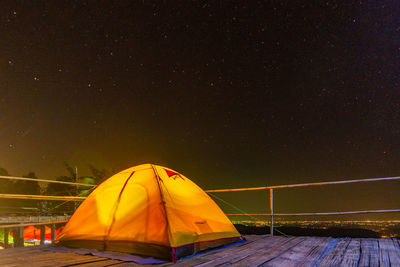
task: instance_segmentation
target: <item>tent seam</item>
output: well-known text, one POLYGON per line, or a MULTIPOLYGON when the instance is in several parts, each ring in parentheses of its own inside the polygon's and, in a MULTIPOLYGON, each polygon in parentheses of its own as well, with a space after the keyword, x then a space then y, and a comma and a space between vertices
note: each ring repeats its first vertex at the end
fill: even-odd
POLYGON ((155 178, 158 185, 160 195, 164 210, 165 217, 167 225, 168 237, 168 241, 172 251, 173 256, 172 259, 175 263, 176 262, 176 258, 175 249, 171 246, 172 234, 170 227, 170 223, 169 223, 167 211, 164 200, 162 192, 160 182, 159 184, 159 180, 161 180, 157 171, 154 165, 152 163, 151 166, 155 175, 155 178))

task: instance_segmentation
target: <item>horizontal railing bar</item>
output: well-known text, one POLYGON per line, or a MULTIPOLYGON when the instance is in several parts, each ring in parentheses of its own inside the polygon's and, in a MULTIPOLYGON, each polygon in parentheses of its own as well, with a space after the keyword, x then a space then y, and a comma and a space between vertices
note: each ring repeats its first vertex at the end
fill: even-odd
MULTIPOLYGON (((400 180, 400 177, 387 177, 385 178, 371 178, 367 179, 345 180, 340 181, 322 182, 313 183, 293 184, 286 185, 266 186, 260 187, 240 188, 224 189, 206 190, 203 191, 207 192, 225 192, 246 191, 263 190, 267 189, 286 188, 296 187, 315 186, 327 185, 338 184, 350 183, 363 182, 368 182, 388 180, 400 180)), ((53 180, 41 179, 21 177, 5 176, 0 176, 0 179, 21 180, 39 182, 53 183, 84 186, 93 187, 97 186, 97 185, 81 183, 70 182, 53 180)))
POLYGON ((32 195, 14 194, 0 194, 0 198, 13 199, 23 199, 42 200, 47 200, 66 201, 82 201, 86 199, 86 197, 70 196, 56 196, 36 195, 32 195))
POLYGON ((64 220, 62 221, 54 221, 46 222, 30 223, 18 224, 4 225, 0 225, 0 229, 3 228, 9 228, 24 227, 34 225, 45 225, 56 224, 67 223, 68 221, 69 220, 64 220))
POLYGON ((276 189, 279 188, 288 188, 297 187, 316 186, 328 185, 339 184, 354 183, 365 182, 369 182, 393 180, 400 180, 400 175, 399 177, 395 177, 377 178, 362 179, 348 180, 336 181, 326 182, 308 183, 300 184, 282 185, 272 186, 268 186, 268 188, 276 189))
MULTIPOLYGON (((400 212, 400 209, 393 209, 389 210, 372 210, 356 211, 336 212, 328 212, 308 213, 275 213, 272 215, 277 216, 297 216, 318 215, 341 215, 352 214, 373 213, 385 213, 396 212, 400 212)), ((240 214, 228 213, 224 215, 231 216, 271 216, 271 214, 269 213, 260 213, 244 214, 240 214)))
POLYGON ((81 183, 71 182, 62 181, 52 180, 42 179, 30 178, 22 177, 4 176, 0 176, 0 179, 18 180, 31 181, 37 182, 56 183, 60 184, 77 185, 82 186, 93 187, 97 185, 81 183))
POLYGON ((375 178, 364 179, 346 180, 339 181, 323 182, 310 183, 296 184, 285 185, 269 186, 261 187, 243 188, 223 189, 209 190, 205 190, 205 192, 226 192, 243 191, 247 191, 262 190, 269 189, 290 188, 297 187, 318 186, 326 185, 341 184, 351 183, 368 182, 382 181, 393 180, 400 180, 400 175, 399 177, 395 177, 375 178))
POLYGON ((260 187, 244 188, 227 189, 223 189, 207 190, 203 190, 206 192, 229 192, 242 191, 246 191, 263 190, 270 188, 268 187, 264 186, 266 187, 260 187))
MULTIPOLYGON (((296 187, 315 186, 336 184, 340 184, 362 182, 368 182, 388 180, 400 180, 400 177, 388 177, 384 178, 374 178, 366 179, 348 180, 327 182, 313 183, 298 184, 286 185, 270 186, 260 187, 244 188, 228 189, 204 190, 206 192, 225 192, 244 191, 263 190, 268 189, 287 188, 296 187)), ((34 195, 12 194, 0 194, 0 198, 17 199, 29 199, 40 200, 71 201, 82 201, 86 199, 86 197, 70 196, 56 196, 34 195)), ((58 181, 46 180, 20 177, 0 176, 0 178, 21 178, 21 180, 27 180, 40 181, 61 183, 68 184, 80 185, 91 186, 97 186, 93 185, 77 183, 58 181)), ((282 214, 279 216, 287 216, 282 214)))

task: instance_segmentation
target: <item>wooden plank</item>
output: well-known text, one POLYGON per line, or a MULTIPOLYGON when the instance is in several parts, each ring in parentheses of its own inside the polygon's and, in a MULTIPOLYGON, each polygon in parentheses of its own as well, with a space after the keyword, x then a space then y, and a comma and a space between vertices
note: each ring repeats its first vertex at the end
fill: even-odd
MULTIPOLYGON (((29 254, 36 253, 32 250, 26 250, 28 251, 11 252, 7 254, 2 254, 0 257, 0 267, 2 261, 8 258, 21 257, 28 257, 31 255, 29 254)), ((13 249, 8 249, 11 250, 15 250, 13 249)))
POLYGON ((0 266, 6 266, 7 264, 11 264, 14 266, 31 266, 33 262, 35 266, 52 266, 59 265, 80 264, 84 264, 95 263, 98 265, 102 265, 104 261, 112 261, 108 264, 118 264, 122 261, 115 260, 111 260, 107 258, 101 258, 96 256, 88 255, 82 255, 70 252, 56 252, 43 250, 39 248, 32 247, 29 249, 25 248, 12 249, 8 251, 14 251, 13 255, 0 255, 0 266))
POLYGON ((25 251, 27 251, 35 249, 37 249, 33 246, 26 246, 28 247, 14 248, 10 248, 6 250, 0 250, 0 258, 13 254, 17 254, 22 253, 25 251))
POLYGON ((35 250, 39 249, 46 248, 49 246, 47 245, 37 245, 35 246, 27 246, 16 248, 11 248, 7 250, 0 250, 0 256, 9 254, 10 253, 17 252, 17 253, 21 251, 21 252, 31 250, 35 250))
MULTIPOLYGON (((31 266, 33 262, 34 265, 39 267, 44 266, 53 266, 58 265, 62 266, 67 265, 76 265, 83 264, 83 266, 89 265, 96 266, 106 266, 108 261, 108 265, 112 264, 112 265, 116 264, 125 263, 123 261, 115 260, 111 260, 107 258, 103 258, 91 255, 82 255, 71 252, 55 252, 32 247, 34 248, 28 250, 24 249, 12 249, 17 251, 18 260, 15 256, 7 257, 0 256, 0 266, 4 266, 7 264, 13 264, 13 266, 31 266)), ((129 266, 144 266, 133 263, 129 263, 129 266)))
MULTIPOLYGON (((92 263, 84 263, 86 264, 80 266, 84 267, 95 267, 112 266, 119 266, 120 263, 122 263, 122 261, 116 260, 107 259, 107 260, 91 262, 92 263)), ((146 265, 142 265, 142 267, 144 266, 148 266, 146 265)), ((158 265, 153 265, 153 267, 156 266, 158 265)))
POLYGON ((59 216, 0 216, 0 222, 1 224, 20 223, 36 223, 54 221, 67 221, 71 216, 64 216, 57 215, 59 216))
MULTIPOLYGON (((359 239, 343 238, 337 239, 318 237, 293 237, 289 238, 281 237, 249 236, 248 240, 226 248, 213 250, 188 258, 180 260, 176 264, 168 262, 157 266, 195 266, 202 267, 232 265, 239 266, 255 266, 259 265, 266 266, 312 266, 317 263, 318 266, 364 266, 400 266, 400 247, 397 239, 359 239), (328 242, 332 247, 329 251, 327 247, 328 242), (315 262, 318 257, 322 257, 321 261, 315 262), (331 244, 328 240, 335 240, 331 244)), ((69 252, 55 252, 42 250, 43 246, 29 247, 0 250, 0 266, 66 266, 70 265, 89 266, 105 266, 109 265, 118 267, 139 266, 147 266, 131 262, 126 262, 87 255, 81 255, 69 252)))
POLYGON ((400 266, 400 252, 399 243, 394 239, 386 238, 388 239, 379 239, 378 243, 379 245, 379 260, 380 266, 400 266))
POLYGON ((213 266, 217 266, 225 264, 232 264, 252 254, 256 251, 260 249, 264 249, 267 247, 271 247, 282 242, 287 238, 277 236, 272 237, 268 237, 263 239, 259 239, 256 241, 240 247, 235 247, 231 249, 223 249, 216 254, 211 257, 209 255, 205 255, 205 257, 202 257, 202 262, 199 262, 199 264, 192 265, 192 262, 182 261, 182 267, 186 264, 191 264, 192 266, 205 267, 213 266))
POLYGON ((306 239, 306 237, 289 237, 276 244, 272 246, 266 246, 262 248, 252 252, 249 256, 243 258, 234 263, 243 266, 257 266, 269 261, 276 257, 280 257, 279 256, 293 247, 298 245, 306 239))
POLYGON ((395 239, 397 238, 392 238, 393 246, 393 251, 392 249, 390 253, 390 257, 391 265, 394 266, 400 266, 400 249, 399 240, 395 239))
POLYGON ((356 238, 353 238, 350 242, 345 251, 341 262, 340 265, 341 266, 347 266, 351 267, 352 266, 357 267, 360 259, 360 240, 356 238))
POLYGON ((192 256, 192 257, 180 260, 173 266, 189 266, 187 265, 194 266, 199 265, 218 259, 227 257, 231 255, 235 255, 240 252, 249 248, 257 244, 261 245, 265 245, 265 243, 273 240, 274 239, 280 239, 281 237, 274 238, 263 236, 259 237, 254 237, 247 239, 244 241, 222 249, 212 249, 208 251, 199 253, 201 254, 192 256))
MULTIPOLYGON (((138 264, 134 262, 122 262, 115 264, 114 264, 110 266, 121 267, 138 267, 138 266, 142 267, 147 266, 151 266, 155 267, 155 266, 159 267, 163 266, 164 267, 164 265, 144 265, 138 264)), ((81 266, 84 267, 86 266, 81 266)))
POLYGON ((16 254, 10 257, 1 257, 0 260, 0 266, 2 266, 8 264, 15 264, 15 266, 24 266, 22 265, 28 266, 35 262, 40 257, 45 257, 47 253, 48 255, 46 256, 50 256, 50 253, 37 252, 37 251, 34 252, 30 251, 33 253, 17 254, 16 254))
POLYGON ((263 263, 262 266, 312 266, 315 261, 320 257, 330 242, 332 238, 322 237, 311 237, 293 247, 281 254, 277 257, 263 263))
POLYGON ((345 251, 348 245, 350 244, 351 238, 340 238, 334 247, 325 255, 320 263, 320 266, 340 266, 345 251))
MULTIPOLYGON (((88 264, 96 264, 93 266, 105 266, 105 265, 101 263, 109 261, 108 260, 108 259, 84 258, 73 258, 69 259, 66 259, 54 261, 50 260, 52 259, 47 259, 47 261, 45 261, 35 262, 34 266, 37 267, 54 266, 58 265, 63 266, 74 266, 76 265, 81 266, 85 266, 88 264)), ((108 265, 113 264, 116 262, 111 262, 113 263, 108 263, 108 265)))
POLYGON ((25 227, 33 225, 39 225, 56 224, 64 224, 69 221, 66 220, 64 221, 51 221, 47 222, 29 223, 22 223, 7 225, 0 225, 0 229, 3 228, 10 228, 21 227, 25 227))
POLYGON ((15 258, 1 259, 0 263, 2 266, 8 264, 12 264, 15 266, 29 266, 33 265, 38 267, 43 266, 50 266, 61 265, 76 264, 89 263, 97 261, 97 262, 107 260, 109 259, 95 257, 86 255, 80 255, 73 253, 56 253, 48 251, 41 251, 39 250, 27 257, 21 257, 15 258))
POLYGON ((4 261, 13 260, 15 256, 19 256, 17 257, 21 260, 29 260, 33 258, 49 256, 53 256, 52 252, 43 251, 39 250, 30 250, 22 253, 18 253, 10 256, 5 256, 1 257, 0 261, 2 262, 4 261))
POLYGON ((378 267, 379 265, 379 253, 378 242, 376 239, 368 238, 362 238, 361 241, 361 254, 359 264, 360 267, 378 267))
MULTIPOLYGON (((231 251, 233 251, 240 250, 249 245, 261 239, 270 238, 265 235, 252 235, 250 236, 246 236, 246 240, 242 242, 234 244, 232 246, 221 249, 213 249, 203 252, 201 252, 197 255, 192 256, 178 261, 174 266, 185 266, 183 263, 189 264, 194 266, 194 265, 203 263, 216 258, 222 257, 220 253, 231 253, 231 251)), ((167 264, 164 266, 168 266, 169 265, 167 264)), ((172 265, 172 263, 168 264, 171 265, 172 265)))

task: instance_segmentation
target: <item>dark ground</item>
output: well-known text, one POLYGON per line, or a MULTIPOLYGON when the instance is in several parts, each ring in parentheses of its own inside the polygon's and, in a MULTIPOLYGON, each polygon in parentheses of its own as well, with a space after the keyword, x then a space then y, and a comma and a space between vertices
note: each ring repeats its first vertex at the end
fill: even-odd
MULTIPOLYGON (((332 227, 325 229, 318 229, 295 227, 276 227, 274 233, 276 235, 282 235, 283 232, 285 235, 296 236, 305 236, 336 237, 371 238, 380 238, 380 234, 374 231, 365 229, 357 228, 346 228, 332 227)), ((262 227, 252 226, 248 226, 240 224, 235 224, 236 229, 242 234, 270 234, 270 229, 268 226, 262 227)))

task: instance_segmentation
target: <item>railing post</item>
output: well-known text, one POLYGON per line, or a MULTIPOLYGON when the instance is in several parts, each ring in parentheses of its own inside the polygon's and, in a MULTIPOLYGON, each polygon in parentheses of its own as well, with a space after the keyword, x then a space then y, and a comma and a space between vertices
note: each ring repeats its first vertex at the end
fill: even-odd
POLYGON ((270 235, 272 238, 273 234, 274 226, 273 204, 273 188, 271 188, 269 189, 270 197, 270 217, 271 215, 270 222, 270 235))
POLYGON ((14 241, 14 247, 24 247, 24 227, 18 227, 16 228, 15 228, 13 237, 14 241))
POLYGON ((56 228, 55 224, 51 224, 51 243, 54 244, 55 238, 55 234, 56 228))
POLYGON ((44 245, 45 243, 45 225, 41 225, 39 226, 40 232, 40 245, 44 245))
POLYGON ((8 248, 8 244, 9 230, 8 228, 4 228, 4 249, 8 248))

